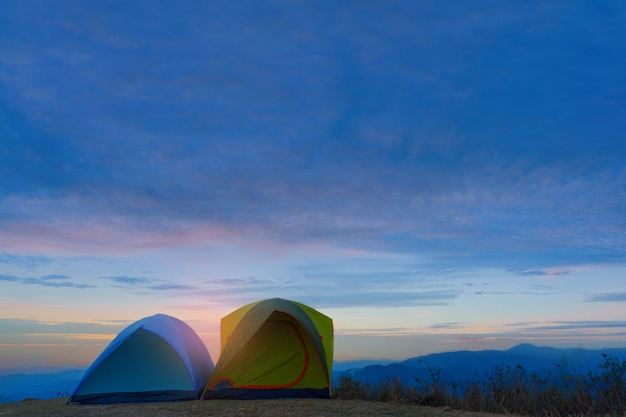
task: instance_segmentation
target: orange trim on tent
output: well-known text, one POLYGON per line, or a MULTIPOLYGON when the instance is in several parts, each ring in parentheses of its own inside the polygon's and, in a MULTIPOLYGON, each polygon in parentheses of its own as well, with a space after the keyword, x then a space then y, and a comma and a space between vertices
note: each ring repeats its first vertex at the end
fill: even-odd
MULTIPOLYGON (((220 378, 209 385, 205 386, 202 396, 203 399, 207 391, 212 390, 221 383, 227 382, 231 389, 255 389, 264 390, 292 388, 306 378, 310 370, 312 364, 311 360, 316 360, 311 355, 308 349, 307 343, 315 350, 317 359, 323 371, 321 376, 330 391, 331 381, 330 367, 332 362, 327 364, 329 357, 322 342, 326 339, 320 332, 315 321, 311 321, 311 325, 305 326, 295 313, 290 312, 280 309, 276 309, 266 316, 265 322, 270 322, 272 321, 286 323, 293 329, 304 351, 304 363, 300 373, 296 376, 294 380, 285 384, 277 385, 245 385, 235 386, 235 382, 238 378, 233 375, 220 378), (285 314, 287 317, 282 319, 278 316, 270 320, 270 316, 275 313, 285 314), (313 336, 317 332, 317 337, 313 336), (315 329, 313 333, 310 332, 315 329)), ((257 303, 253 303, 239 319, 241 321, 257 303)), ((224 340, 230 343, 232 334, 224 336, 222 350, 225 348, 224 340)), ((330 320, 331 349, 334 325, 330 320)), ((307 310, 302 307, 311 308, 309 307, 300 305, 292 301, 308 316, 307 310)), ((238 321, 234 326, 235 330, 240 325, 238 321)), ((227 368, 227 364, 219 367, 222 368, 227 368)), ((297 367, 297 362, 291 365, 297 367)), ((244 342, 244 346, 249 342, 244 342)), ((229 360, 234 360, 235 356, 229 360)), ((224 372, 228 375, 230 372, 224 372)), ((310 315, 308 317, 312 319, 310 315)))
MULTIPOLYGON (((330 375, 328 375, 328 369, 324 368, 323 364, 326 362, 322 359, 321 354, 324 352, 320 352, 316 349, 314 349, 317 357, 320 363, 324 369, 324 373, 326 382, 330 387, 331 381, 330 375)), ((303 328, 301 321, 291 314, 285 311, 281 310, 275 310, 288 316, 293 318, 297 323, 299 323, 301 328, 303 328)), ((305 332, 311 343, 315 348, 315 344, 313 341, 312 336, 309 332, 305 332)), ((307 353, 307 364, 308 366, 309 356, 305 348, 305 352, 307 353)), ((323 340, 323 335, 319 334, 320 340, 323 340)), ((302 336, 299 334, 300 338, 302 336)))
MULTIPOLYGON (((325 362, 320 355, 324 352, 320 352, 316 349, 314 349, 316 353, 316 355, 320 363, 321 364, 323 369, 324 367, 323 365, 325 362)), ((328 369, 324 369, 324 372, 326 383, 330 385, 331 382, 330 375, 328 375, 328 369)), ((299 321, 296 317, 289 313, 285 311, 281 310, 276 310, 291 317, 297 322, 301 324, 300 319, 299 321)), ((314 347, 316 346, 313 340, 312 336, 309 332, 305 332, 311 343, 314 347)), ((323 336, 321 334, 320 336, 320 340, 323 340, 323 336)), ((307 362, 308 360, 308 351, 307 353, 307 362)), ((305 327, 301 325, 301 329, 305 327)))

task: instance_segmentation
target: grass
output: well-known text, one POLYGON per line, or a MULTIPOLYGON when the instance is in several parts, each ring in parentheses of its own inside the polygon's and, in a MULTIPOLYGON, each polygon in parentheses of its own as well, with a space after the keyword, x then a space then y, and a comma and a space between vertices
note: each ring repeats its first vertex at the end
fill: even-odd
POLYGON ((26 400, 19 402, 0 404, 0 416, 118 416, 122 417, 145 416, 195 416, 218 417, 256 416, 281 417, 291 416, 308 417, 319 416, 356 417, 381 416, 468 417, 502 415, 516 415, 553 417, 572 416, 626 416, 626 362, 605 354, 597 372, 577 373, 559 366, 552 372, 540 375, 529 373, 521 366, 502 365, 494 367, 489 375, 471 381, 457 382, 443 380, 440 371, 429 368, 430 378, 415 381, 411 384, 404 384, 398 379, 367 385, 349 377, 343 377, 333 389, 334 399, 235 400, 221 400, 103 405, 65 405, 65 399, 43 400, 26 400))
POLYGON ((100 416, 123 417, 142 417, 146 416, 161 417, 189 417, 193 416, 214 417, 331 417, 443 417, 468 417, 493 416, 492 414, 470 413, 443 408, 428 407, 396 402, 377 402, 364 400, 316 399, 254 400, 219 400, 102 405, 66 405, 64 399, 52 400, 26 400, 18 402, 0 404, 0 417, 34 416, 93 417, 100 416))
POLYGON ((555 417, 568 416, 626 416, 626 361, 617 359, 608 355, 603 355, 603 360, 599 366, 599 372, 577 373, 558 366, 554 371, 538 375, 534 373, 529 374, 521 365, 513 366, 507 365, 495 366, 487 377, 478 377, 474 380, 462 382, 443 380, 440 370, 430 369, 430 380, 416 380, 414 384, 404 384, 398 379, 382 381, 377 384, 363 384, 359 381, 348 377, 341 378, 334 390, 335 397, 342 399, 363 399, 375 402, 391 402, 432 406, 475 412, 555 417))

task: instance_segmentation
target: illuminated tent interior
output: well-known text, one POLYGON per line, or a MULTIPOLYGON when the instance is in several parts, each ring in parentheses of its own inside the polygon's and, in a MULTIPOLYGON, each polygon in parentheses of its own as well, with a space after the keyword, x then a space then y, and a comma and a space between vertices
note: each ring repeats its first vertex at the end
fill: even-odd
POLYGON ((331 384, 333 349, 333 324, 330 318, 308 306, 292 301, 275 298, 252 303, 235 310, 221 320, 221 355, 202 395, 202 399, 221 398, 247 399, 268 398, 290 398, 299 397, 328 398, 331 394, 331 384))

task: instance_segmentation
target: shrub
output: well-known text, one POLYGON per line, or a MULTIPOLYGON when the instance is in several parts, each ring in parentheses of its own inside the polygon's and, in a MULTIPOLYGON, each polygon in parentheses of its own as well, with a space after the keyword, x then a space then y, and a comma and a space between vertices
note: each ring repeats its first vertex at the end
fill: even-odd
POLYGON ((398 378, 381 382, 377 385, 363 384, 351 377, 340 377, 338 386, 334 390, 334 397, 342 399, 360 399, 383 402, 395 402, 453 408, 473 412, 488 412, 493 413, 556 417, 574 415, 594 416, 615 415, 626 415, 626 360, 620 360, 605 354, 599 367, 600 373, 577 374, 563 366, 558 366, 546 375, 540 376, 534 373, 530 374, 520 365, 513 366, 507 365, 495 366, 485 378, 477 374, 475 379, 461 383, 443 380, 440 371, 428 367, 430 377, 422 380, 416 379, 414 384, 406 386, 398 378))
POLYGON ((368 390, 367 386, 349 376, 342 376, 339 380, 339 384, 333 388, 333 395, 335 398, 352 400, 359 399, 367 399, 368 395, 368 390))

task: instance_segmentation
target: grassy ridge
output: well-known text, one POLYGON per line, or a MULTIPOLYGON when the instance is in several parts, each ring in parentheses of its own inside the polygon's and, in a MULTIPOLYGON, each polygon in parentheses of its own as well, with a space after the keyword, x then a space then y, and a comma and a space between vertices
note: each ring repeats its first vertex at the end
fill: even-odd
POLYGON ((412 384, 407 384, 398 379, 385 380, 375 384, 364 384, 350 377, 342 377, 334 388, 334 396, 341 399, 362 399, 377 402, 394 402, 452 408, 465 411, 555 417, 576 415, 589 416, 626 415, 626 360, 621 360, 605 354, 597 372, 576 373, 558 366, 554 372, 541 375, 529 373, 520 365, 515 366, 505 365, 493 367, 492 372, 488 377, 462 382, 444 380, 439 370, 429 368, 431 377, 427 380, 417 380, 412 384))
POLYGON ((105 417, 142 417, 146 416, 189 417, 201 416, 206 417, 311 417, 410 417, 420 416, 427 417, 471 417, 481 416, 481 413, 465 413, 444 408, 436 408, 389 402, 375 402, 362 400, 316 399, 256 400, 219 400, 155 403, 145 403, 102 405, 65 405, 63 398, 53 400, 26 400, 18 402, 0 404, 0 416, 24 416, 105 417))
POLYGON ((360 416, 418 416, 433 417, 440 416, 519 415, 556 417, 573 415, 592 416, 626 415, 626 360, 620 360, 605 354, 597 372, 574 373, 558 367, 553 375, 543 376, 528 372, 521 366, 496 366, 488 378, 461 383, 445 381, 438 370, 430 369, 430 380, 416 380, 414 384, 406 385, 399 380, 381 381, 377 384, 363 384, 349 377, 342 377, 333 390, 334 399, 237 400, 216 400, 162 403, 145 403, 102 405, 65 405, 65 399, 47 400, 29 400, 0 404, 0 416, 210 416, 217 417, 262 416, 280 417, 291 416, 339 416, 343 417, 360 416))

